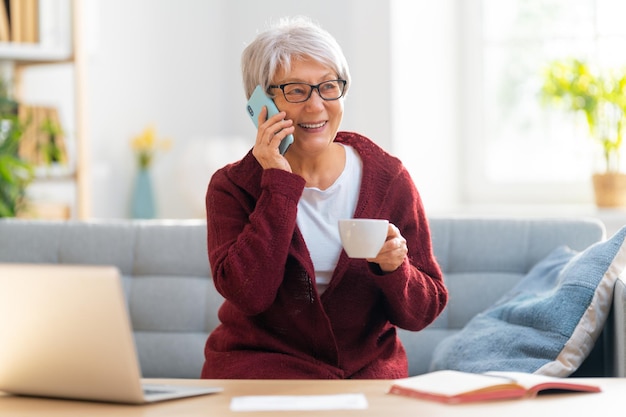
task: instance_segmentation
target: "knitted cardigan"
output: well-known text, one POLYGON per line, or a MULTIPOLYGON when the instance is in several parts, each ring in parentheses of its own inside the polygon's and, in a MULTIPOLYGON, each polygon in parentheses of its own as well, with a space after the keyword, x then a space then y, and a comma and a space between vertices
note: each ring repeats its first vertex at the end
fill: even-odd
POLYGON ((421 330, 433 321, 445 307, 448 296, 440 269, 433 255, 429 228, 420 197, 408 173, 399 160, 385 152, 370 140, 355 133, 339 132, 335 141, 354 147, 363 162, 363 177, 354 218, 385 218, 397 226, 407 242, 409 253, 403 264, 395 271, 383 275, 377 265, 362 259, 350 259, 343 250, 330 283, 321 296, 317 292, 313 264, 302 236, 296 224, 297 204, 306 183, 302 177, 279 169, 263 170, 250 151, 242 160, 222 168, 213 175, 206 194, 208 254, 215 286, 225 300, 219 311, 220 324, 210 335, 205 346, 205 362, 201 374, 203 378, 277 378, 286 379, 399 378, 407 376, 408 364, 405 351, 396 333, 396 326, 413 331, 421 330))

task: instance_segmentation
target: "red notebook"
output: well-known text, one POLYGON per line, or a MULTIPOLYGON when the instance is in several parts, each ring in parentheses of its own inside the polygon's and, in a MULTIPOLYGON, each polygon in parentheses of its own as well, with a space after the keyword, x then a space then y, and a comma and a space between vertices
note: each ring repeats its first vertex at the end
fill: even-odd
POLYGON ((601 391, 600 387, 579 382, 574 378, 569 379, 517 372, 493 372, 478 374, 448 370, 444 370, 402 379, 395 380, 388 393, 454 404, 458 403, 493 400, 531 397, 546 391, 597 392, 601 391))

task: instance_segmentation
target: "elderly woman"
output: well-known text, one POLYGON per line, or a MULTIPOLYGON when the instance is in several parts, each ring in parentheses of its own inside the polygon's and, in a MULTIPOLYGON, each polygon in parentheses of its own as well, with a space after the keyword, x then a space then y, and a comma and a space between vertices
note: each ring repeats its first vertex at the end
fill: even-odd
POLYGON ((243 80, 248 98, 259 83, 274 100, 280 113, 266 120, 266 108, 259 116, 255 147, 242 159, 219 170, 212 176, 206 196, 209 259, 215 284, 225 300, 219 312, 221 324, 209 335, 205 350, 204 378, 279 378, 286 379, 399 378, 408 376, 408 360, 397 334, 397 327, 417 331, 431 323, 446 305, 448 296, 439 267, 433 255, 429 228, 419 195, 404 165, 367 138, 356 133, 340 132, 345 96, 350 86, 350 72, 341 48, 331 35, 305 18, 287 19, 259 35, 244 51, 242 58, 243 80), (387 241, 374 259, 352 259, 342 250, 338 229, 338 218, 388 218, 387 241), (291 133, 295 140, 283 156, 278 149, 281 140, 291 133))

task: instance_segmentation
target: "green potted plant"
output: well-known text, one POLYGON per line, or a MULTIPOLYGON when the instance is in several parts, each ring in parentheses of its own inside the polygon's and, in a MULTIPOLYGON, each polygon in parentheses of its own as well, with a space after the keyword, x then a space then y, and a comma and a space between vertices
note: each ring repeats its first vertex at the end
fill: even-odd
POLYGON ((602 152, 602 168, 592 176, 596 202, 599 207, 617 207, 626 206, 626 174, 620 171, 620 161, 624 131, 626 127, 626 72, 602 74, 593 70, 588 63, 577 59, 566 59, 551 62, 546 68, 544 75, 544 82, 541 89, 541 95, 545 104, 555 105, 568 111, 584 114, 590 137, 599 144, 602 152))
POLYGON ((7 83, 0 78, 0 217, 16 217, 25 207, 25 198, 26 188, 34 176, 34 171, 31 165, 19 157, 19 143, 22 136, 24 126, 17 116, 17 103, 9 97, 7 83))

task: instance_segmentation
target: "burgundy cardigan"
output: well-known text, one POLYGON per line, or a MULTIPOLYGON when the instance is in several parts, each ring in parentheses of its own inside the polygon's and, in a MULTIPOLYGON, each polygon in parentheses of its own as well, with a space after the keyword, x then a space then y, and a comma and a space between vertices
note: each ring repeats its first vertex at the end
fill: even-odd
POLYGON ((316 290, 314 268, 304 240, 296 224, 297 205, 305 185, 303 177, 278 169, 263 170, 250 151, 242 160, 224 167, 213 175, 206 193, 208 245, 208 254, 215 286, 225 300, 219 311, 220 324, 210 335, 205 346, 205 361, 202 371, 202 378, 280 378, 284 379, 399 378, 407 376, 408 368, 406 354, 396 333, 396 326, 413 331, 421 330, 435 319, 446 305, 448 296, 439 267, 433 255, 429 228, 420 198, 409 174, 399 160, 386 153, 369 139, 354 133, 339 132, 335 141, 354 147, 363 161, 362 183, 354 218, 386 218, 398 227, 407 241, 409 253, 405 261, 396 271, 382 275, 378 266, 361 259, 350 259, 342 252, 330 283, 321 297, 316 290))

